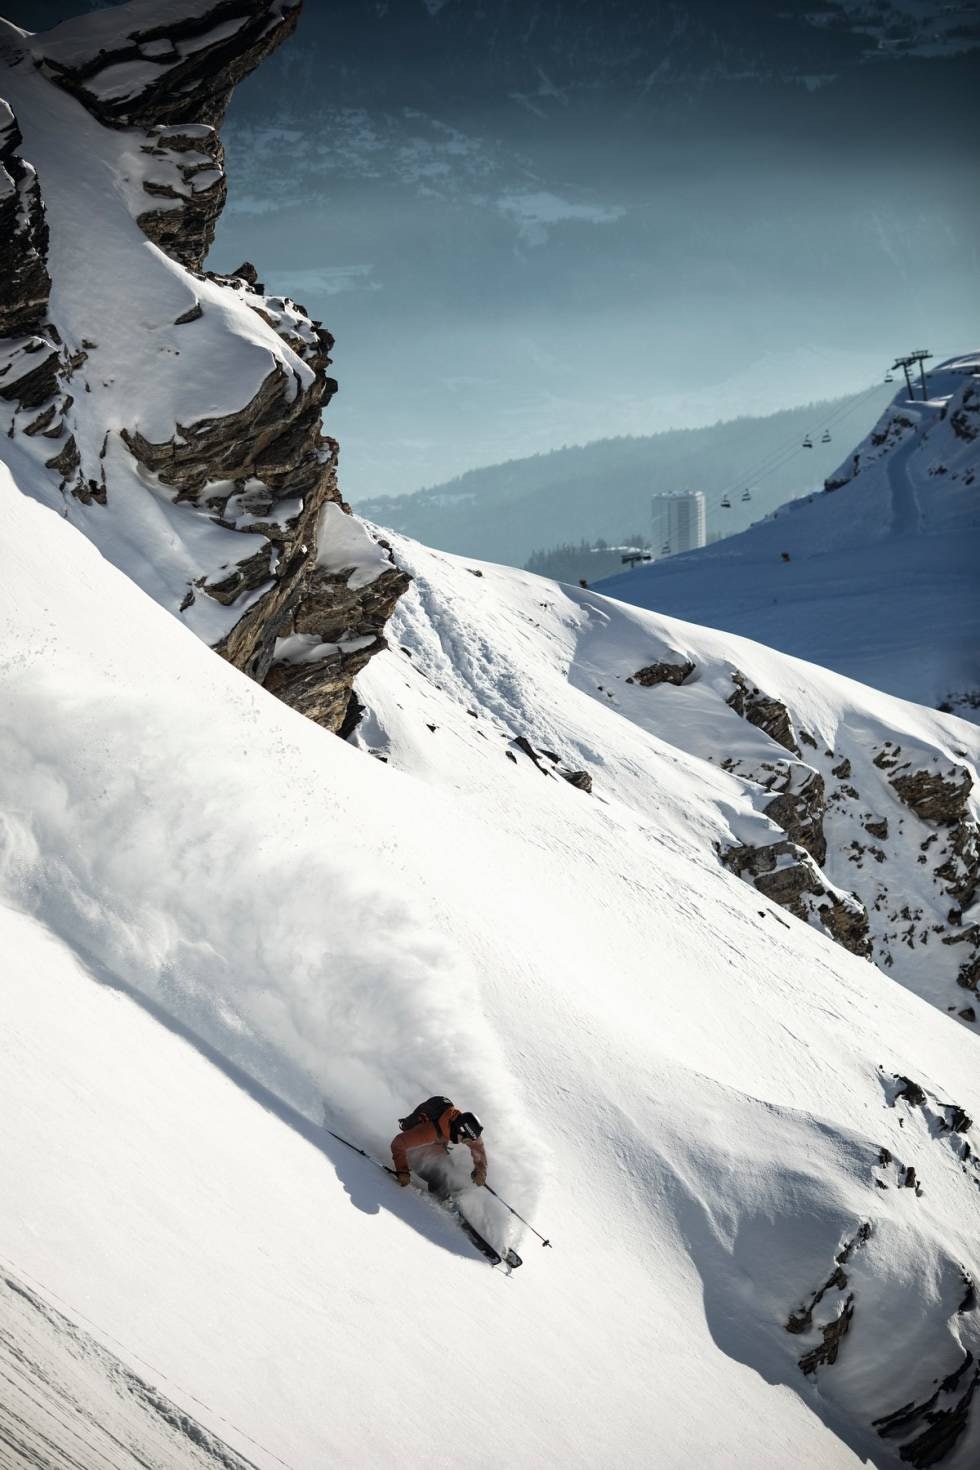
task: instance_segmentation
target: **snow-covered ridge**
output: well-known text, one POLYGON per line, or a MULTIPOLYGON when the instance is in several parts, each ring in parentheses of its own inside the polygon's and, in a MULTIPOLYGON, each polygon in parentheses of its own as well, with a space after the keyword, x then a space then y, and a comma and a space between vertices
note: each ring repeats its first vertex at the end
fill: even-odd
POLYGON ((384 621, 407 579, 374 544, 347 564, 323 542, 326 505, 343 506, 337 480, 338 445, 321 432, 321 414, 337 386, 328 373, 331 335, 290 299, 266 294, 248 262, 228 276, 201 269, 226 192, 218 127, 233 85, 293 31, 299 7, 284 0, 151 4, 140 1, 73 20, 46 35, 29 36, 5 25, 3 88, 11 102, 2 155, 20 192, 12 261, 0 317, 0 396, 11 405, 3 456, 33 493, 65 515, 149 594, 232 662, 333 730, 357 714, 350 687, 355 674, 383 644, 384 621), (290 660, 275 655, 297 633, 322 645, 322 653, 298 680, 290 660), (125 94, 105 79, 122 66, 128 73, 125 94))
MULTIPOLYGON (((384 704, 359 737, 394 760, 403 758, 386 724, 392 718, 416 759, 433 743, 427 725, 464 743, 478 764, 489 757, 484 739, 502 740, 520 765, 568 778, 579 772, 596 799, 623 804, 636 815, 659 810, 663 792, 622 754, 611 759, 589 726, 596 716, 567 699, 566 681, 604 708, 600 719, 613 750, 638 738, 622 730, 623 721, 693 761, 691 779, 713 808, 701 835, 706 849, 754 887, 970 1027, 978 1023, 980 974, 980 739, 976 727, 942 713, 928 711, 732 635, 698 627, 505 568, 471 564, 394 537, 396 554, 415 582, 392 622, 392 652, 359 687, 370 708, 384 704), (377 683, 396 658, 420 701, 419 733, 406 734, 404 715, 392 714, 393 690, 377 683), (449 642, 433 642, 427 621, 450 624, 449 642)), ((693 820, 690 809, 678 818, 680 829, 693 820)))

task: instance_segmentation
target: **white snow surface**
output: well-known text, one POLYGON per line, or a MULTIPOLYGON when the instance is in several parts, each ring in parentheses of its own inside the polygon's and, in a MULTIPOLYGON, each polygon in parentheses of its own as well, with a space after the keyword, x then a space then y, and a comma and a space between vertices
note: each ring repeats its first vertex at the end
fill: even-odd
MULTIPOLYGON (((931 1392, 980 1342, 977 1311, 961 1311, 965 1272, 980 1278, 978 1170, 940 1124, 945 1103, 980 1112, 976 1036, 722 870, 711 844, 762 819, 743 783, 649 728, 592 684, 598 645, 685 638, 705 663, 724 652, 774 691, 801 677, 795 660, 539 580, 395 542, 416 580, 398 612, 391 652, 374 659, 359 687, 369 707, 358 750, 321 731, 235 672, 115 570, 82 535, 0 472, 5 574, 0 590, 0 938, 2 953, 0 1262, 257 1466, 468 1466, 838 1467, 899 1462, 869 1421, 931 1392), (333 1128, 382 1159, 397 1116, 429 1091, 446 1092, 484 1117, 492 1185, 554 1242, 546 1251, 488 1196, 471 1192, 466 1206, 495 1242, 517 1242, 527 1262, 513 1277, 489 1269, 437 1209, 319 1130, 322 1100, 333 1128), (863 1222, 873 1231, 846 1262, 855 1315, 836 1364, 804 1378, 796 1364, 842 1307, 832 1287, 801 1336, 783 1324, 825 1282, 863 1222), (505 754, 526 727, 567 766, 590 766, 593 796, 505 754), (928 1109, 893 1103, 898 1073, 926 1088, 928 1109), (923 1192, 898 1187, 900 1168, 914 1167, 923 1192)), ((923 742, 975 741, 972 728, 813 670, 810 720, 840 718, 845 699, 888 730, 898 719, 923 742)), ((945 1465, 966 1470, 980 1451, 977 1414, 945 1465)))
POLYGON ((604 593, 628 603, 742 634, 900 696, 933 706, 948 703, 967 719, 978 717, 964 695, 980 696, 980 356, 975 352, 939 363, 928 375, 929 397, 909 399, 905 384, 868 438, 858 445, 827 483, 840 488, 799 498, 739 535, 697 551, 629 571, 598 584, 604 593))

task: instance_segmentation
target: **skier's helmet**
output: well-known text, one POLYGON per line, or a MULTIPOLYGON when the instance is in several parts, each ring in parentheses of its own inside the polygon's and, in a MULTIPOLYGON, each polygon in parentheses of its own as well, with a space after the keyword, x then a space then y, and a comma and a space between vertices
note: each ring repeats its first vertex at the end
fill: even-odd
POLYGON ((467 1111, 460 1114, 451 1124, 451 1133, 454 1142, 470 1139, 475 1140, 482 1134, 483 1126, 479 1119, 471 1112, 467 1111))

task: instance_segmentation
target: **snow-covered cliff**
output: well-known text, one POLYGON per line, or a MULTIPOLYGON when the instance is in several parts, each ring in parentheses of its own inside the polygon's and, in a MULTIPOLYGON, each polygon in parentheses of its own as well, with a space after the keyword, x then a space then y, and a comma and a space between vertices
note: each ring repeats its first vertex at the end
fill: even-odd
POLYGON ((266 295, 248 262, 225 275, 202 268, 227 191, 218 129, 234 84, 295 28, 296 0, 257 0, 237 5, 133 0, 33 36, 3 25, 6 209, 12 224, 0 312, 0 397, 9 406, 4 458, 24 468, 32 491, 80 527, 112 561, 231 662, 331 729, 357 719, 351 680, 383 643, 383 623, 407 581, 357 524, 331 518, 345 511, 337 481, 338 445, 321 431, 321 414, 337 385, 327 374, 332 337, 294 301, 266 295))

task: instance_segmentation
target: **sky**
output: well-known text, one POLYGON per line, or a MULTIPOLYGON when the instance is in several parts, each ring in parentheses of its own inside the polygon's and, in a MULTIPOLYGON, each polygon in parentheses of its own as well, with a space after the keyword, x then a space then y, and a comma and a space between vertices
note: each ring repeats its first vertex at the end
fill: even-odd
MULTIPOLYGON (((874 25, 851 3, 813 7, 767 0, 636 7, 621 1, 403 0, 398 6, 350 0, 328 5, 307 2, 297 35, 236 90, 223 131, 231 191, 209 264, 223 270, 252 259, 270 290, 292 294, 335 333, 338 391, 326 427, 341 440, 343 489, 350 499, 405 493, 478 466, 598 438, 701 424, 856 391, 881 376, 896 354, 922 345, 942 357, 971 349, 980 326, 980 194, 974 148, 980 32, 977 8, 882 2, 874 25)), ((9 18, 38 29, 80 9, 57 0, 7 5, 9 18)))

